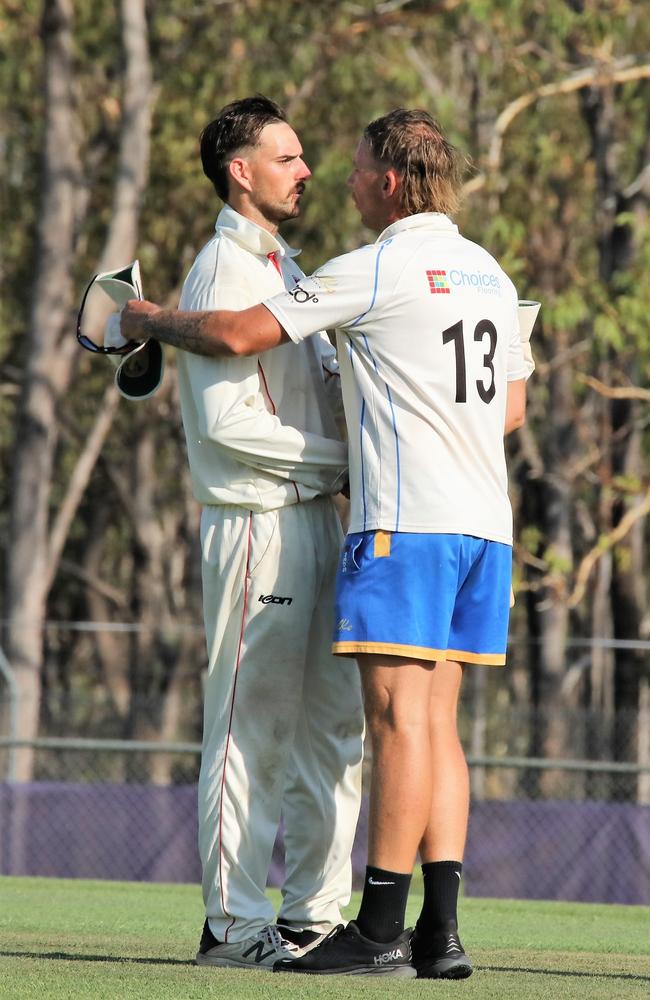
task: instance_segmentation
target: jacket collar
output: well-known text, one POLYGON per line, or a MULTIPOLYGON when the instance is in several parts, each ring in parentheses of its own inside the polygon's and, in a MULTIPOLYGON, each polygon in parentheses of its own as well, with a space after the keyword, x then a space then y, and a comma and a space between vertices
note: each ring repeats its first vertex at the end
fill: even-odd
POLYGON ((281 257, 296 257, 301 251, 290 247, 279 235, 275 236, 255 223, 234 210, 231 206, 226 204, 219 214, 215 228, 220 235, 232 240, 251 253, 266 256, 270 253, 276 252, 281 257))
POLYGON ((391 238, 402 231, 426 228, 440 232, 458 233, 458 228, 447 215, 440 213, 419 213, 398 220, 385 229, 375 241, 379 243, 391 238))

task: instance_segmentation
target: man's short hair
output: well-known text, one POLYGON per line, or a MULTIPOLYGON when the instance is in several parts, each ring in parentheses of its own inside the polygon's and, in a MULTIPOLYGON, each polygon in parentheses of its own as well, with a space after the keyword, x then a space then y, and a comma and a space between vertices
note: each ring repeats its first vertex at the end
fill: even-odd
POLYGON ((286 122, 285 112, 275 103, 263 95, 259 94, 254 96, 233 101, 222 109, 214 120, 205 127, 200 137, 200 151, 204 173, 212 183, 218 196, 224 201, 228 199, 229 187, 228 166, 235 153, 244 148, 257 146, 262 129, 272 122, 286 122))
POLYGON ((399 108, 371 122, 364 131, 363 136, 375 159, 384 166, 394 169, 402 178, 402 208, 407 216, 427 211, 452 214, 458 209, 463 172, 466 161, 446 139, 438 123, 423 109, 408 110, 399 108))

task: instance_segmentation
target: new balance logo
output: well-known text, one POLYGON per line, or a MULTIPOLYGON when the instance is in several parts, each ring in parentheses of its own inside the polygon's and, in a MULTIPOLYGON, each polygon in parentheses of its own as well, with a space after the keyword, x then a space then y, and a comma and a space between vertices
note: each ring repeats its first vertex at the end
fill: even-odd
POLYGON ((405 958, 404 954, 400 948, 397 948, 379 955, 375 955, 373 959, 375 965, 382 965, 405 958))
POLYGON ((263 941, 259 941, 246 951, 242 953, 242 957, 247 958, 255 952, 254 960, 257 965, 270 956, 275 953, 275 949, 272 948, 265 952, 264 950, 265 946, 263 941))
POLYGON ((282 597, 273 595, 260 595, 258 602, 265 604, 275 604, 284 605, 284 604, 291 605, 293 598, 291 597, 282 597))

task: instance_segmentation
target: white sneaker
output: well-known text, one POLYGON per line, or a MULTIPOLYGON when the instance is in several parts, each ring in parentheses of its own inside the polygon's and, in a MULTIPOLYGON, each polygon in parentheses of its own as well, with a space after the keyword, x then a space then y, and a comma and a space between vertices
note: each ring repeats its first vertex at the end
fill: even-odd
POLYGON ((222 943, 215 939, 206 920, 196 960, 196 965, 228 967, 257 968, 272 971, 274 963, 284 958, 294 959, 302 955, 302 949, 285 940, 274 925, 268 925, 255 934, 242 941, 234 943, 222 943))

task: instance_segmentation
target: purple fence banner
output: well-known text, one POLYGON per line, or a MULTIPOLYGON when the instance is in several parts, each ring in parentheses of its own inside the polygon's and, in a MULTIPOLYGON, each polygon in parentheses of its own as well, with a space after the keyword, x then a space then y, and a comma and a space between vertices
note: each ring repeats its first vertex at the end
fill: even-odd
MULTIPOLYGON (((155 785, 37 782, 25 784, 0 784, 0 874, 189 883, 201 881, 197 842, 197 785, 159 786, 155 785)), ((650 806, 594 801, 486 801, 473 803, 464 869, 464 888, 468 896, 558 900, 650 905, 650 806)), ((352 858, 355 888, 361 886, 366 862, 367 799, 362 807, 352 858)), ((274 849, 268 885, 281 886, 284 872, 281 830, 274 849)))

